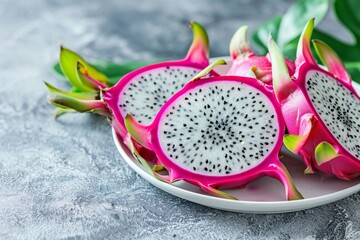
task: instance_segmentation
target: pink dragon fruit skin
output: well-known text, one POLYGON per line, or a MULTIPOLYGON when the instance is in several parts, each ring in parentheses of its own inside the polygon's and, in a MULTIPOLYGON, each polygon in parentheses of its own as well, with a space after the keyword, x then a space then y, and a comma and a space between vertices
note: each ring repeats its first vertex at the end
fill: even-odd
MULTIPOLYGON (((278 179, 285 187, 286 195, 289 200, 301 199, 302 195, 298 191, 292 181, 291 177, 283 164, 279 161, 278 156, 282 143, 283 135, 285 126, 282 118, 280 106, 277 102, 274 94, 260 83, 252 78, 231 76, 220 76, 203 79, 198 78, 190 82, 182 89, 178 92, 162 107, 152 123, 148 125, 143 125, 137 122, 134 117, 129 114, 125 117, 125 124, 130 135, 138 142, 145 147, 155 152, 161 164, 163 164, 170 174, 166 176, 154 173, 160 179, 169 183, 179 180, 183 180, 201 187, 206 192, 216 196, 225 198, 236 199, 233 196, 217 189, 239 187, 243 187, 250 182, 263 176, 269 176, 278 179), (210 171, 205 173, 200 171, 200 166, 204 166, 201 161, 198 170, 194 168, 180 166, 177 156, 172 156, 170 151, 165 146, 173 145, 165 142, 169 138, 164 135, 166 131, 162 132, 168 126, 174 124, 174 131, 179 133, 177 136, 186 136, 187 129, 195 129, 198 133, 201 128, 201 122, 198 126, 192 119, 192 117, 196 118, 197 112, 203 101, 208 100, 201 100, 201 90, 210 92, 205 98, 211 101, 211 87, 214 95, 214 89, 221 88, 227 84, 233 86, 232 91, 238 86, 245 86, 250 88, 264 97, 269 102, 269 106, 273 106, 274 112, 277 118, 277 136, 273 146, 268 155, 258 162, 250 166, 249 169, 229 174, 212 174, 211 169, 204 168, 202 171, 210 171), (178 112, 182 110, 191 115, 178 117, 174 122, 166 122, 172 114, 170 111, 178 112), (191 97, 196 98, 198 92, 199 94, 198 100, 193 101, 191 106, 181 105, 184 100, 191 102, 191 97), (196 109, 196 114, 192 116, 191 109, 196 109), (184 127, 176 130, 176 126, 184 127)), ((183 150, 178 154, 191 154, 193 149, 194 157, 203 152, 191 148, 196 145, 196 136, 192 137, 188 137, 186 141, 175 142, 172 147, 175 155, 175 148, 179 147, 183 150), (185 150, 184 145, 191 146, 185 150)), ((213 150, 212 147, 216 148, 217 144, 214 136, 213 141, 209 146, 205 141, 201 148, 211 147, 204 151, 208 158, 213 171, 216 172, 221 169, 220 165, 225 164, 225 159, 220 157, 216 163, 212 163, 209 155, 217 154, 224 149, 213 150)), ((204 105, 210 112, 219 108, 218 106, 212 107, 204 105)), ((220 132, 214 132, 209 136, 205 136, 198 141, 212 137, 220 132)), ((229 101, 226 106, 232 106, 231 100, 233 95, 230 94, 229 101)), ((219 114, 226 114, 225 105, 224 107, 219 114)), ((241 141, 234 143, 241 147, 241 141)), ((257 130, 251 132, 262 131, 259 126, 257 130)), ((191 164, 196 164, 196 158, 194 163, 188 158, 191 164)), ((247 110, 251 111, 254 109, 248 108, 247 110)), ((215 117, 210 114, 209 118, 215 117)), ((237 149, 235 145, 232 150, 237 149)), ((248 123, 255 128, 256 124, 252 125, 248 123)), ((226 125, 226 127, 231 127, 231 125, 226 125)), ((253 151, 259 151, 258 148, 253 151)), ((233 153, 233 157, 237 156, 233 153)), ((252 161, 251 157, 248 161, 252 161)))
MULTIPOLYGON (((231 40, 229 47, 230 54, 233 60, 232 65, 227 74, 231 76, 247 76, 250 70, 252 71, 257 79, 267 84, 272 85, 272 73, 271 62, 269 54, 265 56, 258 56, 253 52, 247 39, 248 26, 242 26, 236 31, 231 40)), ((286 63, 289 71, 291 75, 294 74, 295 68, 295 64, 286 58, 286 63)))
POLYGON ((352 117, 360 116, 360 98, 351 84, 351 79, 341 61, 334 51, 322 41, 314 40, 315 47, 321 59, 329 71, 324 70, 317 65, 310 50, 310 39, 314 24, 314 18, 307 24, 301 36, 298 46, 295 75, 291 78, 286 68, 283 55, 273 40, 269 39, 269 50, 273 63, 273 85, 276 96, 281 105, 284 118, 289 134, 284 136, 284 143, 289 150, 302 156, 306 166, 305 173, 312 173, 317 170, 334 175, 341 179, 350 180, 360 176, 360 159, 359 155, 360 149, 358 132, 359 124, 352 121, 352 117), (352 123, 352 128, 341 128, 341 124, 347 121, 352 123), (324 104, 325 95, 329 95, 327 108, 321 108, 320 104, 324 104), (349 108, 354 108, 352 115, 342 115, 337 111, 349 112, 349 108), (342 132, 346 132, 347 138, 340 135, 332 124, 336 125, 342 132), (332 113, 337 118, 331 123, 327 120, 333 117, 332 113), (312 92, 320 85, 316 95, 312 92), (340 101, 345 102, 346 107, 342 106, 340 101), (336 103, 337 108, 333 109, 336 103))

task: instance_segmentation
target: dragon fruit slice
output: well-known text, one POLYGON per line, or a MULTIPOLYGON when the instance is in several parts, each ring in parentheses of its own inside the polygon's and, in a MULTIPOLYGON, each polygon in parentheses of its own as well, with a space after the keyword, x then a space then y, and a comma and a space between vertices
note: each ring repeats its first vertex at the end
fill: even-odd
POLYGON ((155 152, 159 160, 168 171, 169 175, 154 174, 161 179, 167 182, 183 180, 199 186, 208 193, 221 197, 234 199, 234 197, 217 189, 223 188, 242 187, 253 180, 266 175, 277 179, 285 186, 287 199, 292 200, 302 198, 285 167, 278 159, 284 133, 284 124, 281 114, 280 106, 272 93, 252 78, 229 76, 222 76, 201 79, 207 73, 207 68, 171 98, 167 102, 161 109, 151 124, 141 124, 129 113, 125 118, 125 124, 129 133, 134 139, 145 147, 155 152))
POLYGON ((310 50, 310 40, 314 24, 314 18, 307 23, 298 44, 295 76, 290 77, 280 50, 273 40, 269 40, 269 49, 272 61, 274 86, 276 96, 281 105, 285 121, 289 134, 285 136, 284 141, 287 148, 293 152, 301 155, 307 167, 304 173, 312 173, 317 170, 332 174, 339 178, 349 180, 360 176, 360 98, 352 86, 351 80, 339 58, 333 50, 323 42, 319 41, 314 42, 317 52, 329 71, 325 70, 317 65, 310 50))
MULTIPOLYGON (((207 33, 201 25, 195 22, 189 22, 194 35, 193 41, 186 57, 181 60, 170 61, 154 64, 141 68, 130 73, 123 77, 115 86, 108 88, 104 85, 104 80, 96 78, 103 75, 95 74, 93 69, 89 67, 83 59, 74 63, 71 53, 67 54, 67 61, 65 65, 66 69, 70 69, 64 73, 69 73, 70 77, 75 80, 71 81, 76 87, 83 86, 84 91, 91 89, 96 92, 95 97, 87 97, 93 93, 67 93, 47 84, 49 91, 49 102, 54 105, 65 111, 75 110, 79 112, 94 112, 106 116, 116 131, 128 145, 132 141, 125 140, 127 137, 127 132, 124 125, 124 116, 129 112, 138 118, 140 122, 146 124, 151 122, 162 105, 176 92, 180 89, 195 75, 208 65, 209 61, 209 46, 207 33), (71 64, 72 62, 74 71, 71 71, 71 64)), ((211 75, 217 75, 214 71, 211 75)))
MULTIPOLYGON (((272 71, 270 58, 268 53, 266 56, 257 56, 253 51, 247 39, 248 26, 241 26, 235 33, 232 38, 230 42, 229 48, 230 54, 233 60, 232 65, 227 74, 227 75, 238 76, 248 76, 249 71, 253 72, 255 78, 267 84, 272 85, 272 71)), ((286 63, 290 74, 293 74, 295 70, 295 64, 286 58, 286 63)))

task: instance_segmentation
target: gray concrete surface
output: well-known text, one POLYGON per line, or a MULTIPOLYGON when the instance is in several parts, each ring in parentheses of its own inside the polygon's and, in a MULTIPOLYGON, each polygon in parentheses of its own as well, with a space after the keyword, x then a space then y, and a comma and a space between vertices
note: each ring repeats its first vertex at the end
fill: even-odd
MULTIPOLYGON (((41 80, 48 80, 63 88, 68 87, 51 73, 51 66, 57 60, 60 43, 79 52, 88 59, 105 59, 117 61, 129 59, 178 58, 183 56, 192 36, 185 23, 191 18, 203 23, 209 31, 212 45, 212 56, 227 55, 228 42, 233 32, 242 24, 248 24, 252 29, 266 19, 285 10, 290 3, 284 0, 268 1, 233 0, 229 1, 168 1, 164 0, 116 1, 86 1, 82 0, 42 1, 0 0, 0 239, 227 239, 360 239, 360 193, 335 203, 301 212, 266 216, 225 212, 197 205, 170 195, 152 186, 130 169, 120 157, 113 143, 110 128, 105 120, 97 116, 75 114, 66 116, 55 122, 51 115, 54 108, 46 103, 46 91, 41 80)), ((321 26, 339 32, 331 17, 321 26)))

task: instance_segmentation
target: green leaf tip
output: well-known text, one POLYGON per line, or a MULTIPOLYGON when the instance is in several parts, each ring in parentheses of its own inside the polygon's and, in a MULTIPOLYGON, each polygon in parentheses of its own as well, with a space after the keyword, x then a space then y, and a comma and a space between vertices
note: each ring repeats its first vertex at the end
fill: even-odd
POLYGON ((206 48, 209 48, 209 40, 208 35, 206 30, 202 25, 195 21, 191 21, 193 20, 189 21, 189 25, 192 30, 194 35, 194 40, 197 41, 195 40, 202 41, 206 48))
POLYGON ((298 44, 296 58, 296 65, 299 66, 304 62, 307 62, 316 65, 316 63, 312 55, 311 49, 310 46, 310 42, 314 27, 315 23, 315 18, 313 18, 308 21, 303 30, 300 36, 300 38, 298 44))
POLYGON ((225 60, 221 59, 218 60, 209 65, 201 71, 196 75, 195 75, 191 81, 192 81, 203 78, 204 77, 210 73, 208 72, 211 72, 215 66, 224 65, 226 65, 227 64, 225 60))
POLYGON ((62 72, 73 86, 85 92, 89 91, 93 91, 93 89, 82 82, 79 78, 77 74, 77 67, 78 61, 86 68, 88 73, 91 77, 97 81, 106 84, 104 85, 109 85, 110 83, 108 79, 104 74, 100 72, 84 60, 81 56, 74 52, 68 49, 61 45, 60 48, 60 67, 62 72))
POLYGON ((55 119, 59 118, 59 117, 68 113, 76 113, 77 111, 73 109, 67 108, 57 107, 55 110, 53 115, 55 119))
POLYGON ((107 86, 101 82, 96 80, 91 76, 90 75, 88 70, 86 66, 84 65, 79 61, 77 61, 76 66, 76 76, 79 81, 80 82, 85 86, 86 86, 96 91, 99 91, 99 89, 103 89, 107 88, 107 86))
POLYGON ((111 113, 103 101, 99 100, 87 99, 82 93, 78 93, 66 92, 56 88, 50 84, 46 82, 44 82, 49 92, 48 99, 49 103, 59 108, 68 109, 72 109, 78 112, 93 112, 107 117, 111 115, 111 113))
POLYGON ((193 32, 193 40, 191 45, 188 51, 186 58, 188 60, 191 62, 196 63, 203 65, 207 65, 207 64, 209 60, 209 40, 208 35, 204 27, 198 23, 194 21, 190 21, 189 24, 193 32))
POLYGON ((315 159, 317 163, 319 166, 331 160, 336 157, 340 156, 336 151, 334 147, 329 143, 325 141, 317 145, 316 149, 315 150, 315 159))

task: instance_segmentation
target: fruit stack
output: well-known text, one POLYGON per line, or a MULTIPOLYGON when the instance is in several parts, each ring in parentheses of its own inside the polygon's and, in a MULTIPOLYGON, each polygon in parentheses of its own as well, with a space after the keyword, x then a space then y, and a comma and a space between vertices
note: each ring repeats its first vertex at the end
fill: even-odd
POLYGON ((247 27, 241 27, 234 35, 230 43, 231 68, 226 75, 216 72, 217 65, 226 64, 223 59, 209 64, 209 41, 205 29, 195 21, 190 23, 194 38, 188 53, 184 59, 152 64, 135 70, 122 77, 114 86, 107 77, 74 52, 62 47, 60 55, 60 64, 62 71, 69 81, 78 91, 68 92, 60 90, 47 83, 50 103, 57 107, 57 116, 71 112, 93 112, 106 117, 135 158, 141 162, 150 174, 163 181, 170 183, 181 180, 197 185, 206 192, 219 197, 234 199, 233 196, 220 190, 226 188, 243 187, 250 182, 263 176, 269 176, 277 179, 284 185, 286 198, 290 200, 303 199, 302 194, 297 189, 286 167, 279 159, 280 148, 284 145, 292 152, 301 156, 305 165, 305 174, 321 171, 349 181, 360 176, 360 98, 352 86, 352 81, 336 53, 324 42, 313 40, 315 50, 325 66, 319 67, 312 54, 310 47, 310 41, 315 19, 311 19, 304 28, 298 44, 297 55, 295 63, 285 58, 277 45, 269 35, 268 48, 269 53, 265 56, 255 56, 247 40, 247 27))

